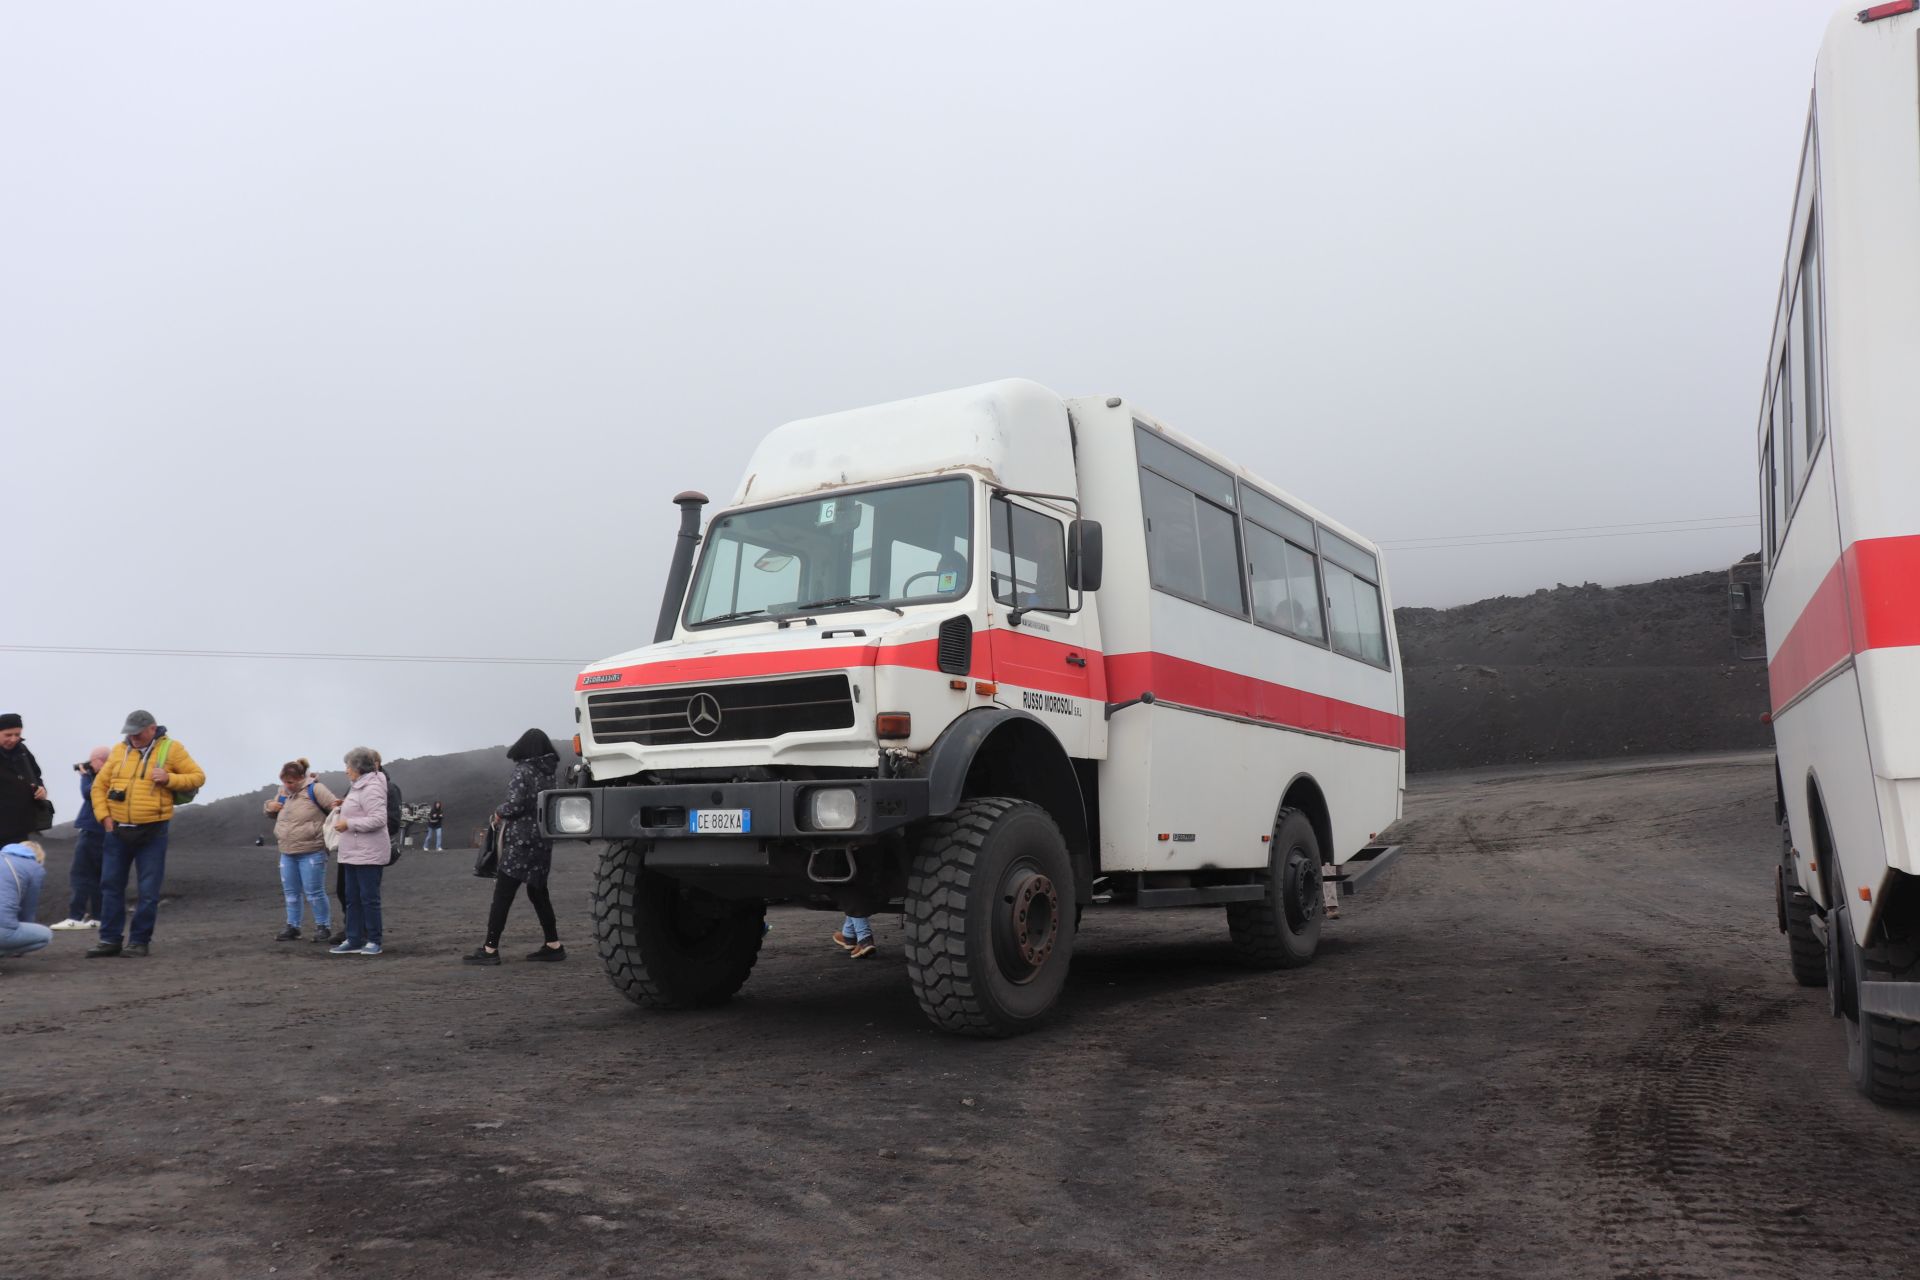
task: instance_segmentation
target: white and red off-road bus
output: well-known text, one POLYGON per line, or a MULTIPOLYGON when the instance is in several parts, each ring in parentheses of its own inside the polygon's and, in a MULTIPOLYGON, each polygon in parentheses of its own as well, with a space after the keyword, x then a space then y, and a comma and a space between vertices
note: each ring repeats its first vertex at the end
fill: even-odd
POLYGON ((591 666, 576 682, 583 778, 543 797, 542 818, 551 836, 605 841, 594 904, 599 950, 616 987, 640 1004, 679 1008, 729 999, 754 965, 769 897, 869 913, 902 903, 908 974, 923 1010, 940 1027, 1000 1036, 1030 1027, 1056 1002, 1084 907, 1225 907, 1234 951, 1251 965, 1287 968, 1312 958, 1329 906, 1393 860, 1376 836, 1398 817, 1404 785, 1404 719, 1390 600, 1378 550, 1364 539, 1118 398, 1065 400, 1033 382, 1007 381, 786 424, 758 446, 732 504, 699 532, 701 495, 682 494, 682 527, 654 645, 591 666))
MULTIPOLYGON (((1784 850, 1778 874, 1779 924, 1790 940, 1793 973, 1805 985, 1830 987, 1832 1009, 1847 1029, 1851 1075, 1859 1089, 1882 1102, 1920 1103, 1920 11, 1920 0, 1902 0, 1835 18, 1820 52, 1759 422, 1758 455, 1766 549, 1764 608, 1784 850)), ((1736 585, 1735 611, 1751 603, 1736 585)))

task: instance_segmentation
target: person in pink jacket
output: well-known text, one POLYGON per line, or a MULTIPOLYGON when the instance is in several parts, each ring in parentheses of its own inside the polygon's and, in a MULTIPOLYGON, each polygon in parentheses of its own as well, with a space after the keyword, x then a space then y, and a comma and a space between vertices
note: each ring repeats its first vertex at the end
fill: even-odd
POLYGON ((346 796, 335 813, 335 830, 340 833, 337 856, 344 877, 345 937, 329 951, 332 955, 378 955, 382 953, 381 881, 385 866, 391 862, 392 848, 387 828, 387 780, 380 770, 378 755, 369 748, 357 747, 345 754, 344 761, 350 785, 346 796))

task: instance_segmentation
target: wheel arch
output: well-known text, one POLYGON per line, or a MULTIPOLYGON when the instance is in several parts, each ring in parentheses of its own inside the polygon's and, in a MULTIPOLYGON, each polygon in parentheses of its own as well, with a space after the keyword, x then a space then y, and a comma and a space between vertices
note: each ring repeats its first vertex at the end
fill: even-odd
MULTIPOLYGON (((1309 773, 1296 774, 1285 789, 1280 802, 1280 810, 1294 809, 1301 811, 1308 819, 1320 844, 1321 859, 1324 864, 1331 865, 1337 860, 1329 805, 1323 791, 1315 779, 1309 773)), ((1275 826, 1279 821, 1279 814, 1275 814, 1275 826)))
POLYGON ((1074 764, 1057 737, 1031 714, 1008 708, 984 708, 966 712, 943 732, 926 755, 922 768, 929 782, 930 813, 937 816, 949 813, 967 798, 1001 796, 1028 801, 1045 809, 1059 827, 1075 869, 1076 900, 1083 904, 1090 899, 1094 867, 1086 802, 1074 764))

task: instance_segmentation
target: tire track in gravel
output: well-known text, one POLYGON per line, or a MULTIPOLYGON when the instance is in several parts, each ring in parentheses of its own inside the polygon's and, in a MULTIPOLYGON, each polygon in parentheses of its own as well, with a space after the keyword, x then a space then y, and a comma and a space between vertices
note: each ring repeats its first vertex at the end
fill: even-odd
POLYGON ((1706 998, 1666 1004, 1649 1028, 1620 1058, 1587 1063, 1581 1074, 1602 1088, 1587 1133, 1587 1160, 1598 1183, 1598 1231, 1609 1274, 1617 1280, 1722 1280, 1726 1277, 1799 1277, 1815 1255, 1832 1274, 1886 1274, 1889 1258, 1907 1255, 1920 1241, 1912 1222, 1908 1183, 1919 1148, 1881 1128, 1846 1135, 1813 1123, 1814 1111, 1787 1114, 1777 1103, 1781 1084, 1763 1073, 1755 1052, 1803 1002, 1800 998, 1748 990, 1727 994, 1734 1007, 1706 998))

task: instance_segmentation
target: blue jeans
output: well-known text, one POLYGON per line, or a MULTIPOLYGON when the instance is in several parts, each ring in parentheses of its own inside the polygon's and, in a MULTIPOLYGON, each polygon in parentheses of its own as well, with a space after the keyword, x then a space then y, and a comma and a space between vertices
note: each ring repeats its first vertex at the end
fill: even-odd
POLYGON ((429 849, 444 851, 444 842, 443 828, 438 826, 428 826, 421 848, 423 852, 429 849))
POLYGON ((53 935, 49 928, 34 922, 23 921, 11 930, 0 926, 0 957, 12 957, 36 951, 48 946, 53 935))
POLYGON ((841 929, 842 936, 857 941, 869 940, 873 935, 869 918, 848 915, 844 919, 841 929))
POLYGON ((75 920, 101 918, 101 874, 105 834, 102 830, 80 828, 78 832, 70 870, 70 902, 66 917, 75 920))
POLYGON ((105 835, 102 861, 100 941, 104 943, 120 943, 126 924, 125 898, 128 870, 136 867, 138 876, 138 903, 133 917, 129 941, 137 945, 149 944, 155 927, 169 837, 169 823, 145 825, 140 831, 146 838, 136 846, 130 846, 117 829, 105 835))
POLYGON ((344 874, 345 940, 348 944, 381 943, 383 939, 381 898, 381 884, 384 866, 348 864, 343 863, 340 868, 344 874))
POLYGON ((303 897, 311 907, 314 923, 318 929, 327 930, 330 923, 330 906, 325 887, 326 852, 322 850, 301 854, 282 854, 280 858, 280 873, 288 927, 298 928, 301 922, 303 897))

